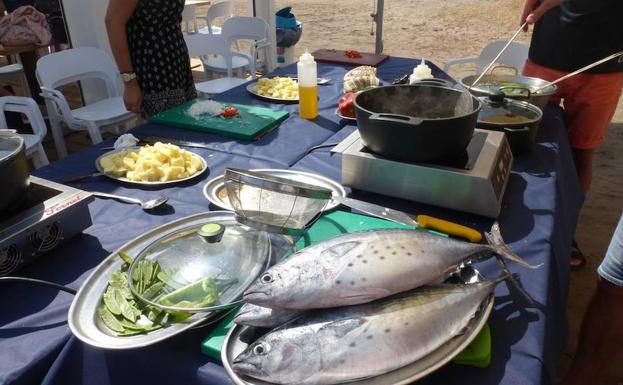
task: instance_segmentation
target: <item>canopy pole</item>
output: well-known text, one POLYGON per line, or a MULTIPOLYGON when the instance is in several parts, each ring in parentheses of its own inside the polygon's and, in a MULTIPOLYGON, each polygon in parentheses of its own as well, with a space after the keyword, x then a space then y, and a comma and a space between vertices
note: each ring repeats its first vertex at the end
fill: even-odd
POLYGON ((378 54, 383 53, 383 28, 384 6, 384 0, 377 0, 377 10, 374 16, 374 20, 376 24, 376 32, 375 53, 378 54))

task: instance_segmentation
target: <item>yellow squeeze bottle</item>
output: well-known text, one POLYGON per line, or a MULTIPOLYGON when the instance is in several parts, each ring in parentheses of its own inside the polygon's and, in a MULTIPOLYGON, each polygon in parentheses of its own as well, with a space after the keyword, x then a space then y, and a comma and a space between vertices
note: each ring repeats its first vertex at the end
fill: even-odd
POLYGON ((316 63, 312 55, 306 50, 304 54, 301 56, 297 65, 299 93, 299 114, 301 118, 308 119, 313 119, 317 117, 318 113, 318 104, 317 67, 316 63))

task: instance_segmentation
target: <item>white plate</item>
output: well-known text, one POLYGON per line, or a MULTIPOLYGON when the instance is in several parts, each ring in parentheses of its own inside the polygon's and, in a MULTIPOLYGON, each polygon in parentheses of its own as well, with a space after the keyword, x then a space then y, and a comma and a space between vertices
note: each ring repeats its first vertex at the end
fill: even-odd
POLYGON ((269 96, 261 95, 256 92, 257 81, 252 83, 248 84, 246 88, 248 92, 249 92, 255 96, 262 99, 274 102, 287 103, 294 103, 298 102, 299 98, 293 99, 278 98, 269 96))
MULTIPOLYGON (((285 178, 326 188, 331 190, 334 196, 346 197, 346 191, 342 185, 328 178, 316 174, 293 170, 281 169, 254 169, 250 171, 262 172, 279 177, 285 178)), ((212 179, 204 186, 203 193, 207 200, 218 207, 227 210, 234 210, 227 198, 227 193, 224 184, 224 176, 220 175, 212 179)), ((332 201, 322 210, 327 211, 339 206, 339 202, 332 201)))
POLYGON ((141 147, 139 146, 131 147, 120 149, 110 151, 98 157, 95 161, 95 166, 98 172, 105 176, 115 180, 121 181, 126 183, 151 186, 166 185, 183 182, 197 177, 207 170, 207 163, 205 159, 199 155, 193 152, 192 154, 200 159, 203 165, 203 169, 190 176, 185 178, 161 182, 157 181, 149 182, 151 181, 134 181, 124 177, 118 177, 111 174, 105 173, 103 169, 100 164, 100 160, 105 157, 116 153, 123 152, 130 150, 139 151, 141 147))

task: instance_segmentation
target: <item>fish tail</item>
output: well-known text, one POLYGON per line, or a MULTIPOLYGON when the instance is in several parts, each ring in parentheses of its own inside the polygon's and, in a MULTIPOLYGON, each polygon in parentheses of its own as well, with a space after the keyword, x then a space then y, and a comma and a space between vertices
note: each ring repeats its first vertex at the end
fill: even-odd
POLYGON ((495 222, 492 227, 490 232, 485 234, 487 241, 497 254, 503 258, 507 259, 516 263, 524 267, 532 269, 536 269, 542 266, 542 264, 534 265, 530 264, 522 258, 513 252, 505 243, 502 237, 500 230, 499 223, 495 222))
POLYGON ((503 274, 499 277, 493 280, 496 284, 503 280, 510 284, 515 289, 523 296, 531 307, 535 307, 535 302, 531 296, 527 292, 519 282, 515 276, 510 271, 506 262, 503 258, 499 257, 498 256, 497 260, 503 270, 503 274))

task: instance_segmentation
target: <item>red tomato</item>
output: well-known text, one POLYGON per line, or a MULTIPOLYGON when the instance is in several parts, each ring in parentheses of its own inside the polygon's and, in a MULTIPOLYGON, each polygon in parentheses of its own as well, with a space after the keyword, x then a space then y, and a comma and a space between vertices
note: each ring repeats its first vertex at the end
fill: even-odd
POLYGON ((362 57, 361 53, 355 50, 348 50, 346 51, 345 52, 345 56, 356 59, 358 58, 362 58, 362 57))
POLYGON ((338 101, 338 110, 340 114, 345 117, 349 117, 354 118, 355 116, 355 112, 354 101, 356 94, 355 92, 349 92, 340 97, 338 101))
POLYGON ((239 115, 239 112, 237 108, 233 107, 229 106, 231 107, 226 107, 221 113, 220 115, 225 118, 231 118, 236 116, 239 115))

